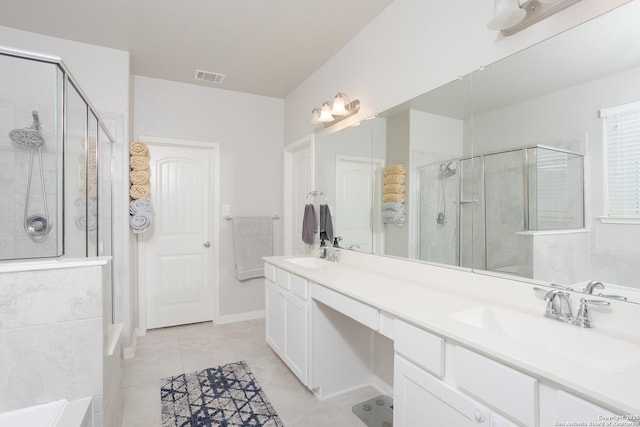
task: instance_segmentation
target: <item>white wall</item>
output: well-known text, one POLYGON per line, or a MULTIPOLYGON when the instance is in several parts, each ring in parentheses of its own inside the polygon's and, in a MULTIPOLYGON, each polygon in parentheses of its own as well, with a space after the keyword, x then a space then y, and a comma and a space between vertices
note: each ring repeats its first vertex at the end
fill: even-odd
MULTIPOLYGON (((113 137, 117 139, 116 152, 123 164, 128 160, 128 149, 124 149, 128 142, 129 116, 129 79, 130 61, 129 52, 80 43, 0 26, 0 42, 2 46, 57 56, 61 58, 93 106, 106 122, 110 130, 118 128, 113 137)), ((124 323, 123 341, 127 347, 133 335, 133 314, 135 295, 129 281, 129 245, 130 235, 128 221, 128 169, 119 164, 116 168, 117 177, 114 183, 116 190, 116 199, 114 205, 114 272, 116 321, 124 323)))
MULTIPOLYGON (((134 76, 134 135, 212 142, 221 145, 220 197, 221 205, 230 205, 231 215, 244 216, 282 214, 282 176, 283 100, 150 78, 134 76)), ((264 307, 264 293, 263 280, 256 279, 240 282, 234 277, 234 260, 231 222, 222 220, 220 226, 220 316, 232 319, 243 313, 261 311, 264 307)), ((274 254, 282 254, 282 221, 274 221, 274 254)))
POLYGON ((353 120, 360 120, 374 113, 383 111, 470 72, 578 24, 623 3, 627 0, 583 0, 568 9, 505 39, 485 27, 493 12, 493 0, 450 0, 446 1, 396 0, 342 49, 288 96, 285 101, 285 143, 289 143, 313 132, 309 123, 311 110, 339 91, 345 92, 353 99, 358 98, 361 102, 361 110, 353 120))

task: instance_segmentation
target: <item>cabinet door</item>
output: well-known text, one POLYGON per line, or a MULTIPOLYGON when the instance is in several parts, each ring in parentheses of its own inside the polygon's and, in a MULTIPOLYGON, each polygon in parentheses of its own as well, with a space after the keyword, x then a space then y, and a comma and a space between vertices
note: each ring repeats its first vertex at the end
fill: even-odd
POLYGON ((490 412, 484 407, 442 381, 397 355, 394 360, 394 416, 393 423, 394 427, 437 427, 450 426, 455 427, 490 426, 490 412))
POLYGON ((265 280, 265 337, 266 341, 281 358, 284 353, 284 331, 285 327, 284 318, 284 292, 272 282, 265 280))
POLYGON ((284 356, 285 362, 305 386, 308 382, 308 303, 292 294, 289 293, 285 295, 285 333, 284 356))

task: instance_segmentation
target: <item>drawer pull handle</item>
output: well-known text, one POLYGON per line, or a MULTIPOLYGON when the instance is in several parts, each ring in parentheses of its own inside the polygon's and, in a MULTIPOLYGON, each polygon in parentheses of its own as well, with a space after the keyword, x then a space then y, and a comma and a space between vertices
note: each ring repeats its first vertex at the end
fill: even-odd
POLYGON ((485 422, 487 420, 483 411, 479 409, 475 409, 474 412, 474 418, 476 422, 481 423, 485 422))

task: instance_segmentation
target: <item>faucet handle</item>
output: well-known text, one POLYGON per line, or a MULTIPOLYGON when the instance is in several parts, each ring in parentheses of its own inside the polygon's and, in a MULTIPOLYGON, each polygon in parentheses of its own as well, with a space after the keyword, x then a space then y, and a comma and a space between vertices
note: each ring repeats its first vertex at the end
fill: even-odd
POLYGON ((608 301, 596 300, 589 300, 585 298, 580 298, 580 305, 576 316, 572 323, 577 326, 584 328, 593 328, 592 323, 590 311, 588 308, 588 305, 599 306, 609 306, 612 304, 608 301))

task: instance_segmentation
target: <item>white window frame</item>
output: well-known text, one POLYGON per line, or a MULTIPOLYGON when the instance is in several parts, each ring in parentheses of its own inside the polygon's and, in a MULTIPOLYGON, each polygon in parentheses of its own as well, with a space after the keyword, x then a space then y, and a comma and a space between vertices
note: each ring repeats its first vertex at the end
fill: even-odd
POLYGON ((609 202, 609 179, 608 160, 609 156, 608 151, 608 144, 606 118, 613 116, 630 112, 640 112, 640 101, 603 109, 600 110, 600 118, 603 119, 603 170, 605 214, 599 218, 602 223, 635 224, 640 224, 640 213, 632 215, 628 214, 611 214, 609 202))

